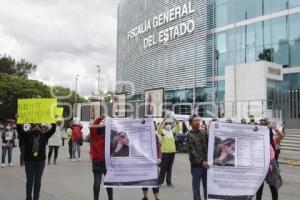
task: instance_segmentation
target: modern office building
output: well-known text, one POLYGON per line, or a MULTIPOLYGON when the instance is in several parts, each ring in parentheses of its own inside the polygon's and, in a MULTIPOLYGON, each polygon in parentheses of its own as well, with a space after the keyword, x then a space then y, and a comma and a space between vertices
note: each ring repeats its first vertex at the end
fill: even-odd
MULTIPOLYGON (((270 85, 266 84, 267 96, 263 100, 271 110, 274 99, 274 90, 300 90, 300 0, 294 0, 151 0, 121 0, 118 10, 117 68, 117 78, 118 86, 117 91, 122 92, 126 91, 130 95, 129 100, 142 100, 144 91, 153 88, 165 88, 165 96, 166 102, 177 103, 176 112, 182 114, 189 114, 192 109, 188 106, 179 104, 189 103, 201 105, 197 108, 201 115, 223 117, 225 112, 220 109, 214 109, 211 103, 218 105, 225 105, 224 101, 229 101, 225 98, 226 66, 238 66, 242 64, 255 64, 262 60, 281 65, 280 73, 283 73, 283 81, 278 80, 270 85)), ((255 79, 248 84, 256 88, 255 79)), ((273 68, 268 70, 274 72, 273 68)))

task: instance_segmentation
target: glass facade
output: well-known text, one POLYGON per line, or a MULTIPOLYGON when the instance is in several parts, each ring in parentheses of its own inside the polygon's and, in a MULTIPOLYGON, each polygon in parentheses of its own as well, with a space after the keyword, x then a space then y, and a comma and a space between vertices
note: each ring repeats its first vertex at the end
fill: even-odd
POLYGON ((300 67, 300 27, 298 23, 300 22, 300 13, 276 18, 266 21, 258 22, 245 26, 234 29, 230 29, 216 34, 216 60, 217 70, 216 72, 217 76, 222 76, 225 72, 224 67, 228 65, 254 62, 260 60, 265 60, 283 65, 286 67, 300 67))
MULTIPOLYGON (((198 110, 201 116, 210 116, 212 112, 211 102, 224 102, 225 88, 225 81, 221 79, 225 74, 225 66, 244 63, 252 63, 260 60, 264 60, 280 64, 286 67, 300 67, 300 12, 296 10, 300 5, 300 0, 209 0, 205 1, 195 0, 182 0, 178 1, 162 0, 122 0, 119 5, 118 18, 117 80, 134 83, 135 94, 130 94, 129 100, 142 100, 146 89, 162 87, 166 89, 165 95, 167 103, 174 104, 186 103, 188 105, 178 105, 174 111, 179 114, 190 114, 191 110, 189 104, 194 102, 201 105, 198 110), (140 38, 128 40, 128 31, 150 19, 175 7, 192 1, 192 8, 196 9, 193 14, 181 19, 176 22, 163 25, 146 33, 142 33, 140 38), (171 40, 167 43, 155 45, 150 48, 143 48, 143 38, 152 34, 157 35, 160 31, 187 20, 195 20, 195 31, 188 35, 171 40), (213 88, 212 76, 220 77, 214 83, 215 87, 213 88), (288 9, 293 9, 292 15, 282 11, 288 9), (193 95, 194 87, 196 92, 195 99, 193 95), (262 20, 263 16, 267 20, 262 20)), ((284 74, 284 80, 280 87, 282 89, 300 89, 300 73, 284 74)), ((271 101, 273 88, 269 87, 267 91, 267 99, 271 101)))

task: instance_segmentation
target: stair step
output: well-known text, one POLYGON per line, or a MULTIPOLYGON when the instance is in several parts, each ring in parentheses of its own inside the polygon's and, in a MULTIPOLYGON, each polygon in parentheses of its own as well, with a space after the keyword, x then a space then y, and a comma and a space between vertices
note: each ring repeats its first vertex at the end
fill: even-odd
POLYGON ((300 154, 300 149, 296 148, 282 148, 282 152, 299 152, 300 154))
POLYGON ((281 145, 286 144, 299 144, 300 146, 300 140, 283 140, 281 143, 281 145))

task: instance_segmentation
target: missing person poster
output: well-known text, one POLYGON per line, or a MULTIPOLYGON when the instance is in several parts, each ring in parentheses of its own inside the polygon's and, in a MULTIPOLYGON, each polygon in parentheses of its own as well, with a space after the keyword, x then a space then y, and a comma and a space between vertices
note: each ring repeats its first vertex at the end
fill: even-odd
POLYGON ((116 118, 125 118, 126 116, 126 94, 117 94, 119 95, 114 95, 113 98, 113 117, 116 118))
POLYGON ((162 88, 158 89, 148 90, 145 91, 145 117, 162 117, 163 113, 163 109, 164 93, 164 89, 162 88))
POLYGON ((207 175, 208 195, 208 199, 231 199, 246 200, 250 199, 255 195, 265 178, 269 169, 270 159, 270 143, 269 130, 266 126, 216 122, 211 122, 209 129, 209 138, 208 161, 210 168, 207 175))
POLYGON ((106 121, 105 148, 105 153, 107 173, 104 180, 105 187, 132 187, 136 188, 147 187, 158 187, 158 173, 157 158, 156 139, 153 119, 117 119, 107 118, 106 121))

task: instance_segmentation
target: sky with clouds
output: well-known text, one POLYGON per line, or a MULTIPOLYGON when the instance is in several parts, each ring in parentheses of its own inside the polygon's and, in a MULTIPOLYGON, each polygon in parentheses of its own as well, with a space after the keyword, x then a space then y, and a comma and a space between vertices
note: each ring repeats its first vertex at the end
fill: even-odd
POLYGON ((24 58, 38 66, 38 70, 29 77, 40 80, 48 84, 65 86, 75 89, 75 77, 79 73, 78 86, 78 92, 83 95, 87 96, 93 92, 97 92, 97 71, 96 64, 102 67, 101 75, 102 79, 101 84, 103 89, 113 90, 115 82, 116 56, 117 26, 117 6, 120 0, 0 0, 0 55, 6 54, 18 59, 24 58))

